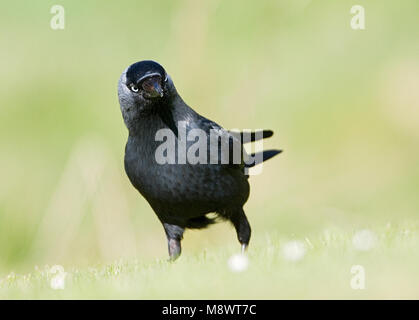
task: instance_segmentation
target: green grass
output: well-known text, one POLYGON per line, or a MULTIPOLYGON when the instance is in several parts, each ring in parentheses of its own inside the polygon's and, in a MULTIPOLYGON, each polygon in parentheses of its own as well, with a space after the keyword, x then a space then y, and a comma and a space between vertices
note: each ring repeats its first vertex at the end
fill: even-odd
POLYGON ((312 299, 419 299, 419 277, 417 273, 419 265, 419 254, 417 250, 419 242, 418 229, 407 229, 390 225, 374 230, 377 237, 376 245, 369 251, 357 251, 352 244, 353 232, 344 231, 337 228, 325 230, 323 234, 302 239, 307 249, 306 254, 301 260, 295 262, 286 260, 282 250, 282 245, 289 240, 276 235, 267 235, 253 243, 248 254, 250 262, 248 269, 242 272, 232 272, 227 265, 228 258, 237 251, 238 246, 229 245, 216 248, 205 248, 198 254, 185 253, 175 262, 170 262, 165 259, 145 263, 135 259, 115 262, 107 265, 95 265, 85 268, 66 266, 65 290, 53 290, 50 285, 53 275, 49 273, 50 267, 46 266, 25 274, 10 274, 0 279, 0 298, 5 299, 176 299, 227 299, 233 297, 239 299, 291 299, 295 298, 312 299), (365 290, 352 290, 350 283, 352 277, 351 270, 352 265, 362 265, 365 269, 365 290))

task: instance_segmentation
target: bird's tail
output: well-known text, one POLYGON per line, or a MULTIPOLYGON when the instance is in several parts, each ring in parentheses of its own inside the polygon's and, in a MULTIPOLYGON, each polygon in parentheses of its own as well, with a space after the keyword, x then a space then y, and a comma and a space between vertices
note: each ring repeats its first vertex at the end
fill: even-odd
MULTIPOLYGON (((267 138, 273 136, 273 130, 260 130, 258 131, 254 131, 250 133, 242 132, 229 132, 232 134, 236 135, 236 137, 241 139, 242 143, 243 144, 256 141, 267 138)), ((250 154, 250 159, 253 159, 253 162, 249 163, 245 163, 245 168, 250 168, 267 160, 273 157, 282 152, 282 150, 277 150, 268 150, 256 153, 250 154)))
POLYGON ((273 131, 271 130, 261 130, 259 131, 245 132, 229 131, 230 134, 234 136, 242 142, 242 144, 256 141, 267 138, 273 136, 273 131))
POLYGON ((263 162, 273 157, 282 152, 282 150, 266 150, 256 153, 252 153, 250 156, 251 159, 254 159, 254 161, 250 163, 245 163, 245 167, 248 168, 250 168, 263 162))

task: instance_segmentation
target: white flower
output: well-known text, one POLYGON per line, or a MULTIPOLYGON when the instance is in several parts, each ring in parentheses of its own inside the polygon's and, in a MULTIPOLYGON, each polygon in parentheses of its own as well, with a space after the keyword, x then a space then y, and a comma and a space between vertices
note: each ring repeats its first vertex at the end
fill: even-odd
POLYGON ((55 290, 61 290, 65 289, 65 280, 67 273, 65 272, 63 267, 59 265, 53 265, 48 272, 51 275, 53 275, 51 279, 50 280, 50 287, 55 290))
POLYGON ((50 285, 52 289, 57 290, 61 290, 65 289, 65 274, 63 275, 58 275, 53 277, 50 281, 50 285))
POLYGON ((231 271, 236 272, 240 272, 244 271, 248 268, 249 262, 249 261, 246 255, 242 254, 236 254, 232 256, 231 256, 228 261, 228 265, 231 271))
POLYGON ((305 255, 306 253, 306 248, 303 242, 301 241, 295 240, 285 243, 282 247, 282 253, 285 259, 289 261, 293 261, 293 262, 301 260, 305 255))
POLYGON ((361 251, 368 251, 372 249, 376 246, 377 238, 377 236, 371 231, 366 229, 356 232, 352 239, 352 243, 355 249, 361 251))

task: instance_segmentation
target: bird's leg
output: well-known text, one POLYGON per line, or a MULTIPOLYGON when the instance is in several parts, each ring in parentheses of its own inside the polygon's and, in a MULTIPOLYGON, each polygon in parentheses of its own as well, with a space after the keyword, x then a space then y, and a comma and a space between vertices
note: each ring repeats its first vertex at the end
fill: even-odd
POLYGON ((168 239, 168 243, 169 259, 172 261, 176 260, 179 257, 181 253, 181 244, 180 240, 172 239, 168 239))
POLYGON ((236 230, 238 239, 241 245, 241 251, 243 254, 246 250, 250 241, 251 231, 250 225, 244 212, 242 208, 240 208, 240 209, 234 212, 230 217, 230 219, 234 226, 236 230))
POLYGON ((173 261, 177 259, 180 256, 181 252, 181 241, 183 236, 184 230, 185 229, 176 225, 165 223, 163 223, 163 224, 166 234, 168 242, 168 248, 170 260, 173 261))

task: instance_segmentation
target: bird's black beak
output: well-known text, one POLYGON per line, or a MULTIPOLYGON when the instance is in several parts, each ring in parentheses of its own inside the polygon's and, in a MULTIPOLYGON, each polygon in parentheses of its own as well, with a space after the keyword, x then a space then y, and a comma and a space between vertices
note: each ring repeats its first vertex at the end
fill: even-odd
POLYGON ((145 97, 148 98, 152 98, 163 97, 164 92, 163 91, 162 84, 162 80, 160 76, 161 75, 151 75, 142 80, 141 78, 141 86, 143 89, 145 93, 145 97))

